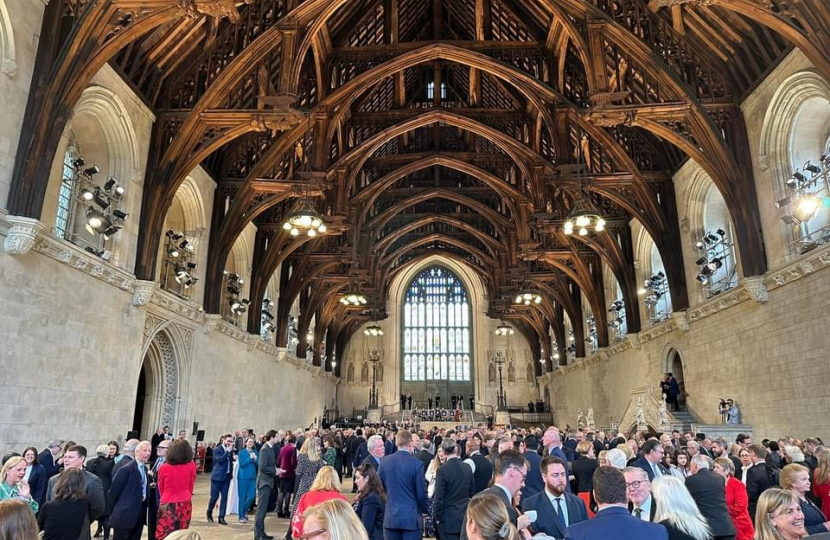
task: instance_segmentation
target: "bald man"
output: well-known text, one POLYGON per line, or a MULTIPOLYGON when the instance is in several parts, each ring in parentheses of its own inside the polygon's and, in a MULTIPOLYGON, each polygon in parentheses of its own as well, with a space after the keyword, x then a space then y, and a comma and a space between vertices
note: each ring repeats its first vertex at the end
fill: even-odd
POLYGON ((108 501, 110 509, 109 525, 115 530, 113 540, 140 540, 147 515, 149 480, 146 466, 151 454, 151 442, 142 440, 135 448, 134 460, 120 468, 113 478, 109 493, 108 501))

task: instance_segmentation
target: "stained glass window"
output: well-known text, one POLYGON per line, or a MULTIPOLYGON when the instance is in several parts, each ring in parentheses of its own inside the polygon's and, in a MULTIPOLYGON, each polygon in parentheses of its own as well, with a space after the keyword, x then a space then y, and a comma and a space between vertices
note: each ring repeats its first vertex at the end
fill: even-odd
POLYGON ((404 316, 403 349, 405 354, 404 359, 404 381, 438 380, 470 381, 470 306, 466 289, 457 276, 444 268, 434 267, 421 272, 410 284, 404 299, 404 316))

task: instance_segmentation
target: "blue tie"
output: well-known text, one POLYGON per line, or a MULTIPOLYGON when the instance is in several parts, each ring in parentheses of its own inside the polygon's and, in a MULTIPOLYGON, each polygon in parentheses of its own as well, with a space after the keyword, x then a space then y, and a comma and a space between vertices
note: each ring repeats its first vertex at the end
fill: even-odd
POLYGON ((142 488, 142 500, 146 500, 147 487, 147 483, 146 470, 143 464, 138 463, 139 471, 141 476, 142 488))
POLYGON ((564 516, 563 511, 561 504, 562 501, 561 498, 556 498, 557 508, 557 516, 561 526, 562 526, 563 530, 567 527, 564 516))

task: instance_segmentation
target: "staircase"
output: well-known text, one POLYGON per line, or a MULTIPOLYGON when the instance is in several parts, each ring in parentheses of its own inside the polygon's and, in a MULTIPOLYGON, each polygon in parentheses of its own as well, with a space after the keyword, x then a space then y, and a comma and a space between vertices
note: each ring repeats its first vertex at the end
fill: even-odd
POLYGON ((676 422, 671 422, 673 429, 679 429, 681 432, 692 431, 692 424, 700 423, 700 420, 686 409, 676 411, 668 411, 674 418, 676 422))

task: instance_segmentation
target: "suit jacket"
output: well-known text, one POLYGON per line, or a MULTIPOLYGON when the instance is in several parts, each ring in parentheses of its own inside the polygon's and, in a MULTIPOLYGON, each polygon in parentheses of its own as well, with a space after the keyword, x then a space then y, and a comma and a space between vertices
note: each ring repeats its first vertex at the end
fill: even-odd
POLYGON ((430 462, 434 459, 434 454, 422 449, 412 454, 422 462, 424 467, 425 472, 429 466, 430 462))
POLYGON ((46 475, 45 469, 42 465, 38 464, 33 466, 29 476, 28 483, 30 486, 32 497, 38 502, 40 506, 44 505, 49 479, 46 475))
POLYGON ((729 458, 733 463, 735 470, 734 477, 740 481, 742 477, 743 468, 742 463, 738 457, 734 456, 729 456, 729 458))
MULTIPOLYGON (((521 506, 523 513, 534 509, 537 513, 537 520, 529 527, 534 535, 541 532, 558 540, 562 540, 565 536, 566 532, 556 517, 556 509, 545 490, 523 500, 521 506)), ((565 505, 562 509, 567 513, 569 526, 588 520, 587 511, 584 501, 576 496, 565 493, 565 505)))
POLYGON ((751 517, 755 517, 757 502, 762 492, 771 487, 778 487, 770 481, 767 464, 760 462, 750 467, 747 473, 747 480, 746 484, 749 503, 748 509, 751 517))
POLYGON ((472 471, 460 458, 447 459, 444 465, 438 468, 436 476, 436 485, 433 500, 433 513, 435 522, 439 530, 439 535, 458 534, 464 525, 464 518, 469 500, 475 493, 475 484, 472 471))
MULTIPOLYGON (((653 523, 656 513, 656 505, 657 507, 656 501, 652 494, 649 512, 649 521, 653 523)), ((628 508, 629 512, 633 515, 634 507, 634 503, 628 502, 628 508)))
POLYGON ((43 466, 45 476, 47 480, 56 474, 60 473, 60 465, 56 463, 51 453, 48 448, 41 452, 38 456, 38 463, 43 466))
POLYGON ((594 540, 598 539, 631 540, 668 540, 668 534, 664 526, 657 524, 643 521, 632 516, 625 508, 617 507, 608 507, 599 511, 593 519, 574 524, 568 528, 565 540, 594 540))
MULTIPOLYGON (((644 456, 635 460, 632 464, 634 466, 640 468, 646 472, 648 476, 649 481, 652 482, 654 481, 654 473, 650 463, 644 456)), ((672 473, 664 466, 660 462, 657 465, 662 474, 668 476, 672 473)))
POLYGON ((571 472, 575 477, 576 491, 579 493, 591 493, 593 488, 592 479, 593 472, 598 468, 598 460, 583 456, 580 459, 573 462, 571 468, 571 472))
POLYGON ((276 457, 274 451, 274 449, 267 444, 263 444, 259 455, 258 462, 257 489, 264 487, 274 488, 274 484, 276 473, 276 457))
POLYGON ((427 513, 428 509, 427 504, 425 478, 422 463, 412 455, 405 451, 401 450, 382 459, 378 472, 387 494, 387 501, 383 525, 385 529, 422 530, 423 522, 421 515, 427 513))
POLYGON ((362 438, 358 438, 357 448, 353 455, 353 463, 354 467, 356 467, 363 463, 366 458, 369 454, 366 440, 362 438))
POLYGON ((728 512, 726 501, 725 480, 714 472, 707 469, 700 469, 697 473, 686 478, 685 482, 686 486, 696 503, 701 513, 706 520, 713 536, 723 536, 734 535, 736 531, 728 512))
POLYGON ((122 468, 133 462, 135 460, 131 456, 124 454, 118 462, 114 464, 112 472, 112 478, 114 478, 118 471, 122 468))
POLYGON ((356 512, 368 534, 369 540, 383 540, 384 505, 379 495, 374 492, 370 492, 366 497, 361 497, 356 508, 356 512))
POLYGON ((362 461, 359 465, 365 464, 369 464, 372 467, 377 471, 379 467, 379 465, 376 459, 373 455, 369 454, 362 461))
POLYGON ((218 445, 213 452, 213 465, 211 475, 211 481, 225 481, 232 473, 232 465, 230 465, 232 451, 226 451, 222 445, 218 445))
POLYGON ((541 464, 542 458, 534 451, 526 451, 523 455, 528 462, 527 473, 525 481, 525 485, 522 489, 522 498, 530 497, 544 490, 544 482, 541 473, 541 464))
POLYGON ((577 441, 574 439, 567 439, 562 445, 562 450, 566 457, 567 457, 567 461, 573 461, 578 458, 576 451, 577 441))
POLYGON ((487 489, 489 483, 492 478, 494 469, 493 465, 486 456, 479 453, 473 455, 469 458, 475 465, 475 471, 473 475, 475 484, 475 492, 479 493, 487 489))
POLYGON ((146 517, 148 505, 147 497, 148 493, 142 493, 142 479, 138 466, 144 466, 131 459, 130 462, 122 467, 114 477, 108 498, 109 512, 109 526, 116 529, 132 529, 140 523, 146 523, 146 517))
MULTIPOLYGON (((85 490, 89 504, 89 513, 85 519, 84 525, 78 538, 80 540, 90 540, 90 523, 106 513, 106 504, 102 481, 99 477, 88 471, 84 470, 85 490)), ((54 488, 60 476, 56 475, 49 479, 46 500, 50 501, 54 499, 54 488)))

